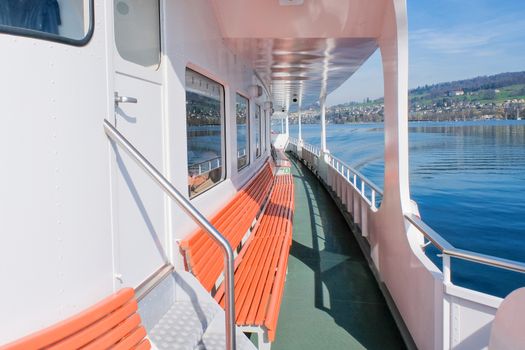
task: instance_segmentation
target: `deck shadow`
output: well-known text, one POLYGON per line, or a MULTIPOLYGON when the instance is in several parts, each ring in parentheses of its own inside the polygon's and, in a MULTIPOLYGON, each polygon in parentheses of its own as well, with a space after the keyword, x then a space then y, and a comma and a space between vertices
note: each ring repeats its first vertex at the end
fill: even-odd
POLYGON ((326 190, 309 170, 295 159, 291 159, 295 186, 295 209, 293 239, 289 264, 289 269, 274 349, 315 349, 319 348, 346 349, 404 349, 405 345, 370 269, 350 229, 326 190))

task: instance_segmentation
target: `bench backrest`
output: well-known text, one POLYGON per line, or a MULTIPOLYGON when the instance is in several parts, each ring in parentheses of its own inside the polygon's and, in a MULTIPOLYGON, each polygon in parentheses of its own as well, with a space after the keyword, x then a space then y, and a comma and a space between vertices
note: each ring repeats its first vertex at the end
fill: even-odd
MULTIPOLYGON (((212 218, 211 222, 218 231, 227 238, 234 250, 241 244, 242 240, 265 203, 273 183, 273 169, 268 161, 255 177, 237 193, 231 201, 212 218)), ((208 291, 212 291, 223 269, 223 259, 221 249, 204 230, 199 229, 180 242, 180 246, 185 255, 187 267, 199 280, 208 291)))
POLYGON ((105 349, 111 347, 115 349, 150 349, 152 344, 145 338, 146 332, 137 311, 138 307, 133 288, 127 288, 121 290, 84 311, 68 319, 9 344, 0 347, 1 350, 16 350, 51 349, 55 350, 64 349, 105 349))

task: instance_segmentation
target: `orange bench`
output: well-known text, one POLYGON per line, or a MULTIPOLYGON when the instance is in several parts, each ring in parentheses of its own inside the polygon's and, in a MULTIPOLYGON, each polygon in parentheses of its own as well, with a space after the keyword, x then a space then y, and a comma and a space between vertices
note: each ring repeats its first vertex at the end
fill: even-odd
POLYGON ((50 349, 54 350, 65 349, 104 349, 111 348, 115 350, 133 349, 144 350, 152 348, 149 340, 145 339, 146 333, 137 310, 138 308, 134 290, 130 288, 125 288, 101 301, 88 309, 68 319, 9 344, 0 347, 1 350, 19 350, 50 349))
MULTIPOLYGON (((262 209, 271 189, 273 178, 273 172, 270 163, 266 163, 253 180, 234 196, 228 205, 215 215, 211 222, 228 240, 231 246, 235 249, 240 245, 247 232, 251 229, 255 219, 262 209)), ((200 228, 188 237, 180 242, 180 246, 186 258, 186 268, 194 274, 208 291, 212 292, 223 270, 223 260, 221 248, 200 228)))
MULTIPOLYGON (((275 334, 286 274, 288 257, 292 241, 292 226, 294 203, 293 178, 289 175, 276 176, 274 188, 268 205, 255 231, 246 245, 237 258, 240 262, 235 272, 235 290, 236 324, 247 328, 264 326, 264 332, 260 333, 259 337, 263 336, 266 343, 274 341, 275 334)), ((224 290, 222 286, 214 297, 224 306, 224 290)))
MULTIPOLYGON (((238 247, 242 239, 251 227, 256 215, 263 208, 265 198, 269 196, 267 206, 235 260, 235 291, 236 323, 243 331, 252 332, 256 330, 259 334, 259 349, 266 347, 274 340, 278 317, 284 286, 288 257, 292 239, 293 197, 293 178, 290 174, 275 176, 268 164, 245 189, 240 191, 229 204, 212 219, 212 224, 229 240, 232 247, 238 247)), ((219 249, 203 231, 199 230, 180 243, 185 254, 187 266, 200 281, 208 291, 215 292, 215 297, 224 307, 224 290, 221 284, 217 289, 217 283, 223 269, 222 255, 219 249)))

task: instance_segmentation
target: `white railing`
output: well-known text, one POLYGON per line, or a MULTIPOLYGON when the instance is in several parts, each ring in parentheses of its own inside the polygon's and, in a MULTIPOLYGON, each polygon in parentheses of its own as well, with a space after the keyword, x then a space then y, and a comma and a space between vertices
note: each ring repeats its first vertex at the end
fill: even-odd
MULTIPOLYGON (((340 159, 330 154, 327 155, 329 162, 329 166, 334 170, 359 193, 372 209, 378 208, 381 202, 383 195, 383 191, 374 183, 356 169, 348 165, 340 159)), ((302 149, 307 151, 310 154, 303 154, 303 158, 309 163, 317 166, 321 152, 319 147, 307 143, 303 143, 302 149)), ((289 142, 291 145, 290 150, 297 154, 297 147, 298 141, 295 137, 290 137, 289 142)))
POLYGON ((188 171, 191 176, 197 176, 208 173, 212 171, 221 167, 221 157, 217 157, 208 160, 193 164, 188 166, 188 171))
POLYGON ((307 150, 313 154, 318 157, 320 156, 321 152, 320 148, 317 146, 316 146, 309 144, 305 143, 302 148, 307 150))
MULTIPOLYGON (((437 338, 431 341, 435 349, 449 349, 468 344, 474 344, 473 347, 482 348, 487 346, 490 335, 490 325, 502 299, 492 295, 482 293, 456 285, 452 281, 452 259, 459 259, 525 274, 525 263, 496 257, 456 248, 417 216, 410 213, 405 213, 406 233, 412 246, 411 254, 399 247, 400 258, 417 255, 426 269, 410 270, 414 277, 414 286, 417 290, 408 289, 401 292, 413 303, 422 306, 429 302, 434 303, 434 310, 426 318, 426 322, 435 322, 434 329, 438 329, 437 338), (424 251, 428 245, 434 245, 442 256, 441 269, 436 268, 424 251), (434 299, 426 300, 420 293, 424 293, 434 299)), ((383 199, 383 191, 359 172, 328 153, 321 159, 319 147, 304 143, 300 152, 295 151, 296 156, 316 173, 337 199, 342 210, 350 215, 354 226, 359 229, 362 240, 376 249, 370 252, 370 257, 380 274, 388 276, 389 271, 382 271, 379 261, 385 261, 382 245, 394 242, 382 232, 375 229, 379 222, 376 214, 383 199)), ((421 317, 412 317, 401 309, 402 315, 410 322, 421 317)), ((417 322, 406 325, 411 330, 419 330, 417 322)), ((393 282, 394 289, 388 292, 399 293, 397 285, 393 282)), ((294 152, 294 147, 289 147, 290 152, 294 152)), ((421 345, 426 341, 419 338, 421 345)), ((290 140, 291 145, 296 140, 290 140)))
POLYGON ((237 156, 239 158, 246 156, 246 148, 244 148, 239 150, 238 149, 237 156))
POLYGON ((349 183, 355 188, 368 203, 372 209, 376 209, 380 204, 383 196, 383 192, 380 188, 358 171, 348 165, 338 158, 332 155, 328 155, 329 165, 349 183))
MULTIPOLYGON (((525 274, 525 263, 515 261, 492 256, 461 249, 455 247, 435 231, 416 215, 412 214, 406 214, 405 217, 412 225, 414 225, 430 244, 434 245, 441 253, 443 258, 443 264, 442 268, 445 283, 451 283, 451 269, 450 258, 456 258, 494 267, 513 271, 523 273, 525 274)), ((423 251, 427 246, 426 244, 422 246, 423 251)))

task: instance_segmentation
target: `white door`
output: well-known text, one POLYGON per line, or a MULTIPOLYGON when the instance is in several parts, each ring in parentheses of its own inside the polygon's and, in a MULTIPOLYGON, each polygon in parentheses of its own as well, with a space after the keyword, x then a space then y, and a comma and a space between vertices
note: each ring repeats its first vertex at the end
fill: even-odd
MULTIPOLYGON (((115 81, 115 98, 121 101, 115 104, 115 123, 118 130, 155 166, 162 172, 163 168, 162 105, 162 67, 160 45, 160 12, 158 0, 114 0, 115 39, 114 43, 115 81)), ((164 215, 164 195, 158 186, 122 150, 116 149, 116 187, 113 191, 114 207, 116 211, 115 220, 116 235, 115 254, 115 270, 121 276, 122 285, 135 287, 160 267, 165 261, 164 250, 166 240, 164 215)))

